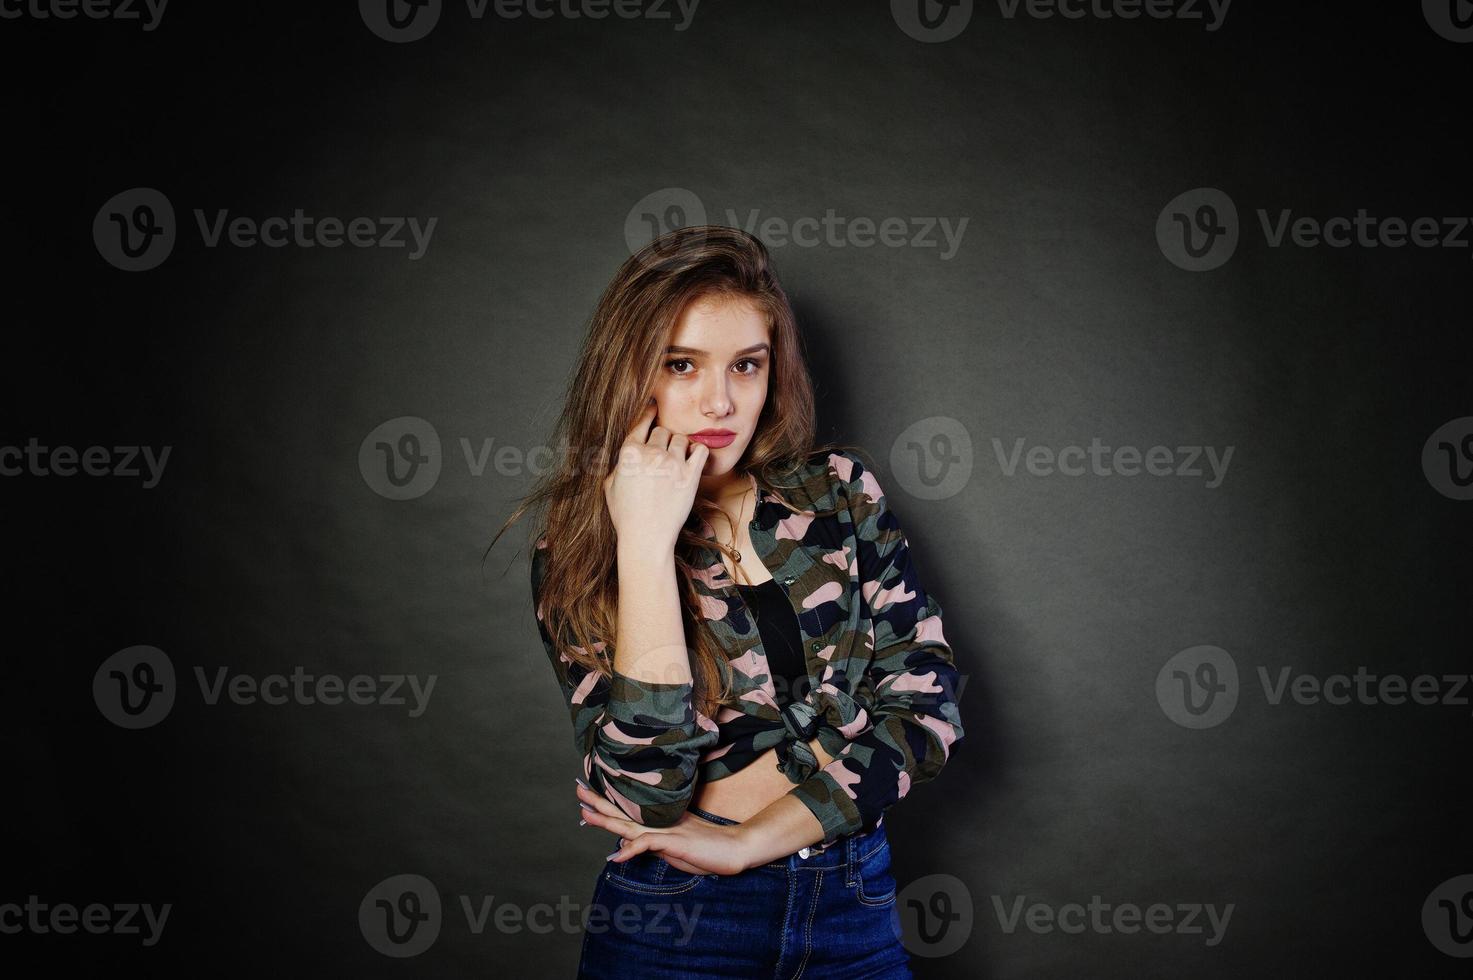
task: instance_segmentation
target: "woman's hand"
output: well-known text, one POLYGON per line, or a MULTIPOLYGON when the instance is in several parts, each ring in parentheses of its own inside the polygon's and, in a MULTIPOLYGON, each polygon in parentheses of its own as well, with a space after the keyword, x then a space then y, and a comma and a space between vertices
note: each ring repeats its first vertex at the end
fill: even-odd
POLYGON ((622 445, 615 469, 603 480, 607 507, 617 536, 625 541, 636 541, 668 551, 673 550, 681 528, 689 517, 695 498, 701 473, 711 450, 702 443, 691 443, 684 434, 673 434, 662 426, 649 427, 656 414, 656 405, 652 399, 636 420, 622 445))
POLYGON ((618 808, 598 794, 579 784, 576 788, 577 797, 584 805, 581 812, 588 825, 606 830, 621 838, 619 852, 610 859, 621 863, 640 853, 653 852, 678 869, 693 874, 733 875, 747 869, 745 839, 740 826, 716 825, 685 811, 673 826, 666 828, 652 828, 630 821, 618 808))

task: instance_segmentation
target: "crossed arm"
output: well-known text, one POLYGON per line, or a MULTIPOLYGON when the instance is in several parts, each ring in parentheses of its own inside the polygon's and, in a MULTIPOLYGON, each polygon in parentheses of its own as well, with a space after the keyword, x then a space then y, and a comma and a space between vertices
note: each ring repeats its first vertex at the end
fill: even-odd
MULTIPOLYGON (((579 784, 576 795, 585 807, 585 822, 627 840, 612 859, 620 863, 645 850, 656 849, 674 866, 699 874, 729 874, 775 861, 823 839, 823 823, 789 792, 736 826, 717 825, 684 811, 670 827, 654 827, 635 820, 605 797, 579 784)), ((619 642, 614 649, 614 670, 644 683, 688 685, 691 680, 678 607, 670 608, 669 597, 676 572, 673 557, 621 552, 619 558, 619 642), (618 651, 647 650, 651 652, 622 664, 618 651), (668 643, 677 636, 682 643, 668 643)), ((832 759, 814 740, 809 742, 822 764, 832 759)))
MULTIPOLYGON (((579 782, 576 789, 586 823, 621 837, 621 846, 610 858, 618 863, 646 850, 658 851, 673 865, 694 873, 732 874, 778 860, 825 839, 825 825, 796 794, 796 786, 738 825, 718 825, 697 817, 683 809, 673 823, 665 823, 668 810, 661 808, 660 824, 636 821, 607 797, 579 782)), ((834 760, 815 738, 809 742, 820 767, 834 760)), ((590 770, 606 780, 607 776, 595 765, 590 770)), ((690 787, 692 799, 698 784, 692 779, 690 787)), ((605 794, 609 792, 609 782, 603 782, 605 794)), ((621 799, 627 799, 615 789, 613 793, 621 799)))
MULTIPOLYGON (((781 859, 821 840, 825 835, 821 821, 790 791, 739 825, 717 825, 688 814, 670 828, 652 828, 630 820, 606 799, 580 784, 575 790, 584 810, 584 822, 620 836, 622 845, 609 859, 619 863, 647 850, 658 852, 675 866, 694 873, 732 874, 781 859)), ((814 747, 821 764, 831 759, 821 748, 814 747)))

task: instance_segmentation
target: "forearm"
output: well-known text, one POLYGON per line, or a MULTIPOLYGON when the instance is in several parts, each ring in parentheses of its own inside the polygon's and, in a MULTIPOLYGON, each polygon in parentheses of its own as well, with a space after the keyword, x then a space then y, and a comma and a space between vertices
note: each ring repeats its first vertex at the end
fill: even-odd
MULTIPOLYGON (((803 803, 789 792, 783 795, 743 823, 740 828, 747 857, 746 866, 750 868, 790 855, 802 848, 821 841, 824 835, 822 824, 803 803)), ((808 743, 818 761, 819 768, 833 760, 815 737, 808 743)))
POLYGON ((761 811, 741 824, 739 830, 747 868, 757 867, 788 856, 804 847, 820 842, 824 835, 823 825, 800 800, 788 792, 761 811))
POLYGON ((636 680, 669 684, 691 684, 692 677, 681 617, 673 551, 657 551, 619 543, 617 560, 619 588, 616 633, 613 667, 616 672, 636 680))

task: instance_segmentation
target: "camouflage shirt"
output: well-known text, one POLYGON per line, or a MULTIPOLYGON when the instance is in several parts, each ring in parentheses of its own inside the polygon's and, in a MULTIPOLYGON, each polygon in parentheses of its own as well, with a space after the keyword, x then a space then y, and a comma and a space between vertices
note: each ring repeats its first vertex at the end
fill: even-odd
MULTIPOLYGON (((702 549, 694 584, 706 624, 728 655, 736 703, 723 706, 713 720, 692 708, 692 684, 642 682, 615 672, 612 680, 557 653, 543 621, 539 596, 545 540, 539 539, 532 558, 532 591, 540 635, 565 695, 586 781, 634 820, 646 826, 671 826, 688 806, 699 782, 730 776, 773 747, 794 794, 821 821, 825 836, 817 851, 847 834, 875 827, 887 808, 939 772, 963 732, 956 697, 959 675, 943 632, 940 604, 923 589, 895 514, 874 475, 855 454, 844 452, 811 456, 782 493, 797 511, 760 487, 750 531, 753 548, 786 593, 800 624, 810 683, 804 695, 781 709, 757 627, 715 547, 702 549), (815 737, 834 760, 821 768, 807 741, 815 737)), ((712 525, 694 512, 687 527, 709 540, 717 540, 712 525)))

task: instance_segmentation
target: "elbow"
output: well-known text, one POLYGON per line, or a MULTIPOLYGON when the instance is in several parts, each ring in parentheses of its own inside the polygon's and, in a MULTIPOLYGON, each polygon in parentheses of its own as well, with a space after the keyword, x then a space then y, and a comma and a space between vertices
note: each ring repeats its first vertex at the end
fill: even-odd
POLYGON ((661 784, 654 785, 629 778, 627 774, 615 774, 603 771, 596 764, 592 770, 591 785, 633 822, 649 828, 669 828, 676 824, 689 807, 694 795, 694 779, 686 780, 677 773, 662 775, 661 784))
POLYGON ((584 767, 590 785, 619 809, 632 821, 651 828, 668 828, 678 822, 693 800, 697 779, 698 753, 681 753, 676 759, 662 753, 643 758, 636 756, 610 757, 596 750, 585 758, 584 767))
POLYGON ((686 811, 692 801, 697 783, 700 758, 717 740, 719 733, 714 723, 704 725, 699 717, 687 723, 636 737, 636 733, 608 725, 596 727, 586 743, 583 765, 587 782, 635 822, 651 828, 667 828, 674 825, 686 811))

